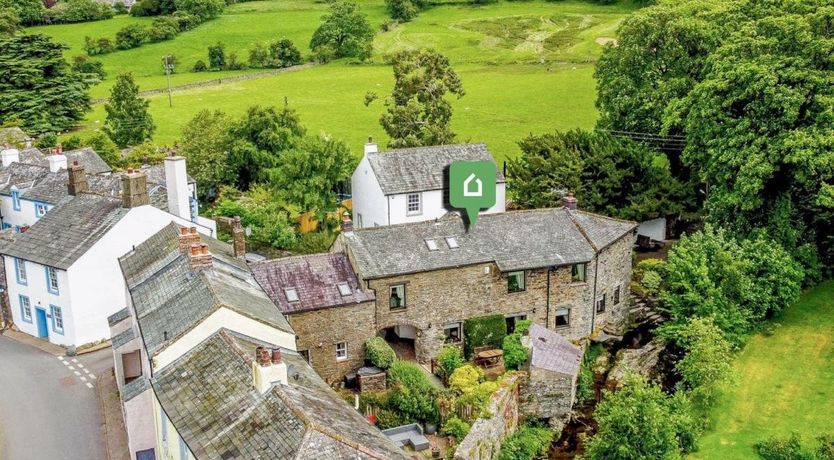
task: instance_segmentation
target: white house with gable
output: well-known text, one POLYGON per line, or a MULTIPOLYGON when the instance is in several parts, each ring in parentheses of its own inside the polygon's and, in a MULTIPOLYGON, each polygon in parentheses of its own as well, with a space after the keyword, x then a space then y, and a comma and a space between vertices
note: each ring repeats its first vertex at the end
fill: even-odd
MULTIPOLYGON (((365 145, 364 155, 352 176, 353 226, 359 228, 417 222, 437 219, 449 212, 447 186, 449 165, 455 161, 490 161, 494 163, 494 158, 484 144, 463 144, 399 149, 388 152, 379 152, 377 145, 371 142, 365 145)), ((483 210, 481 214, 504 212, 506 201, 505 179, 502 172, 497 170, 496 203, 493 207, 483 210)))

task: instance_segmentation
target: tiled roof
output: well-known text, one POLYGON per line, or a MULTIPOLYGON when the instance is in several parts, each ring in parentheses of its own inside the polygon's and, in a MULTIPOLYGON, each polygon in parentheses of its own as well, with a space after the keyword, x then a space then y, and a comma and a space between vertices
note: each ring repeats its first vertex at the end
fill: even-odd
MULTIPOLYGON (((379 182, 384 194, 388 195, 431 190, 441 190, 444 186, 444 169, 454 161, 494 161, 493 157, 485 145, 481 144, 462 144, 425 147, 408 148, 368 155, 368 160, 379 182)), ((497 182, 505 182, 502 172, 497 170, 497 182)))
POLYGON ((255 278, 273 302, 286 314, 325 308, 354 303, 372 301, 376 298, 373 293, 361 290, 356 276, 349 262, 344 254, 316 254, 312 255, 289 257, 261 262, 252 265, 252 271, 255 278), (284 289, 294 288, 298 296, 298 301, 289 302, 284 289), (342 295, 339 289, 340 283, 346 283, 350 291, 350 295, 342 295))
POLYGON ((208 244, 213 254, 213 269, 193 272, 189 260, 179 249, 179 226, 172 223, 155 234, 120 259, 121 268, 130 292, 143 339, 149 355, 153 356, 220 307, 224 307, 280 330, 292 332, 291 328, 280 311, 260 288, 244 264, 240 266, 228 253, 232 249, 226 244, 201 234, 202 241, 208 244))
POLYGON ((123 387, 122 394, 123 401, 125 402, 129 401, 135 397, 142 393, 146 390, 150 388, 150 380, 146 377, 142 376, 128 383, 123 387))
POLYGON ((9 195, 13 185, 19 190, 21 190, 32 187, 38 180, 49 174, 49 168, 41 166, 16 162, 6 167, 0 167, 0 193, 9 195))
POLYGON ((9 127, 5 128, 0 128, 0 146, 5 143, 16 144, 25 142, 27 140, 32 139, 21 128, 17 127, 9 127))
MULTIPOLYGON (((69 151, 64 151, 62 154, 67 157, 67 164, 73 164, 74 161, 78 161, 81 166, 84 166, 86 172, 90 174, 96 174, 109 173, 113 169, 90 147, 69 151)), ((43 166, 48 166, 48 155, 36 148, 31 148, 20 151, 20 160, 22 163, 35 164, 43 166)))
POLYGON ((111 327, 117 324, 130 317, 130 311, 128 307, 126 307, 113 314, 108 317, 108 325, 111 327))
POLYGON ((17 238, 14 244, 3 249, 3 254, 62 269, 67 269, 105 235, 117 223, 127 214, 128 210, 121 207, 121 200, 90 194, 81 194, 74 197, 67 197, 28 230, 17 238))
POLYGON ((531 350, 531 366, 537 367, 572 376, 578 375, 583 352, 581 348, 573 344, 557 333, 537 324, 532 324, 528 331, 531 350))
POLYGON ((111 340, 111 344, 113 349, 117 349, 126 344, 135 338, 136 338, 133 328, 129 328, 114 336, 111 340))
POLYGON ((405 455, 325 385, 304 360, 295 352, 284 350, 283 358, 288 367, 288 385, 275 385, 262 395, 253 386, 251 363, 256 346, 274 346, 222 329, 171 364, 155 374, 152 384, 166 414, 197 458, 211 460, 248 459, 303 459, 307 460, 406 459, 405 455))
POLYGON ((596 251, 633 230, 637 224, 593 215, 580 211, 572 211, 562 208, 545 209, 480 215, 476 227, 467 233, 460 217, 453 215, 434 221, 357 229, 343 236, 356 261, 358 274, 364 279, 375 278, 482 263, 495 262, 502 272, 587 262, 592 259, 596 251), (460 247, 452 249, 446 242, 452 236, 460 247), (428 249, 427 240, 434 240, 438 249, 433 251, 428 249))

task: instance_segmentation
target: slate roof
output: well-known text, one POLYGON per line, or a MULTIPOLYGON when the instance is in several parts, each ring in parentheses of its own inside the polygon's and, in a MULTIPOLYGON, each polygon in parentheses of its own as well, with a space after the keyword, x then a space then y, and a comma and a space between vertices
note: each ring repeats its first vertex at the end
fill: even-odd
POLYGON ((17 238, 14 244, 3 248, 3 254, 62 269, 68 268, 94 245, 117 223, 130 211, 122 207, 121 200, 89 194, 81 194, 74 197, 67 197, 28 230, 17 238))
MULTIPOLYGON (((70 151, 64 151, 62 154, 67 157, 67 164, 73 164, 74 161, 78 161, 80 165, 84 166, 86 172, 90 174, 97 174, 110 173, 113 169, 91 148, 90 147, 70 151)), ((48 155, 36 148, 29 148, 20 151, 20 162, 25 163, 43 166, 48 166, 48 155)))
POLYGON ((0 145, 6 143, 15 144, 19 144, 31 139, 21 128, 17 127, 8 127, 6 128, 0 128, 0 145))
POLYGON ((267 294, 283 313, 288 314, 375 300, 375 294, 361 290, 356 276, 346 256, 335 254, 318 254, 283 258, 256 263, 251 266, 254 277, 267 294), (285 288, 292 288, 297 292, 299 300, 295 302, 289 302, 285 293, 285 288), (343 297, 338 288, 339 283, 347 283, 351 291, 349 295, 343 297))
POLYGON ((14 186, 19 190, 30 188, 40 179, 49 174, 49 168, 41 166, 16 162, 6 167, 0 167, 0 193, 8 195, 11 193, 11 187, 14 186))
POLYGON ((548 370, 572 376, 578 375, 583 352, 581 348, 573 344, 557 333, 537 324, 532 324, 528 331, 528 337, 531 350, 531 366, 548 370))
POLYGON ((460 216, 451 215, 435 221, 365 228, 343 234, 344 240, 355 259, 358 274, 364 279, 368 279, 484 263, 494 262, 502 272, 589 262, 598 251, 635 229, 638 224, 563 208, 544 209, 480 215, 476 227, 467 234, 460 216), (460 247, 455 249, 449 248, 446 237, 454 237, 460 247), (427 246, 427 240, 434 240, 439 250, 431 251, 427 246))
POLYGON ((129 401, 151 387, 149 379, 146 377, 142 376, 126 384, 123 388, 121 395, 124 402, 129 401))
POLYGON ((114 326, 119 323, 131 316, 129 308, 126 307, 113 314, 108 317, 108 324, 110 327, 114 326))
MULTIPOLYGON (((495 162, 492 155, 484 144, 460 144, 400 149, 368 155, 368 160, 376 176, 385 195, 399 194, 420 191, 439 190, 444 188, 444 169, 454 161, 474 161, 485 160, 495 162)), ((497 182, 504 182, 504 177, 501 171, 497 169, 497 182)))
POLYGON ((179 226, 172 222, 119 260, 133 303, 142 337, 149 355, 153 356, 219 308, 224 307, 280 330, 293 333, 292 329, 280 311, 261 289, 247 269, 231 261, 229 245, 201 235, 202 241, 208 244, 213 254, 213 268, 196 273, 192 271, 189 259, 180 252, 179 245, 179 226))
POLYGON ((251 364, 256 346, 272 346, 230 331, 222 329, 178 359, 155 374, 152 384, 161 405, 194 455, 202 460, 257 459, 312 459, 332 460, 377 459, 404 460, 408 457, 343 401, 324 383, 297 353, 284 349, 283 358, 288 367, 288 385, 275 385, 262 395, 253 386, 251 364))
POLYGON ((114 336, 111 340, 111 344, 114 350, 115 349, 119 348, 132 340, 136 337, 133 328, 129 328, 114 336))

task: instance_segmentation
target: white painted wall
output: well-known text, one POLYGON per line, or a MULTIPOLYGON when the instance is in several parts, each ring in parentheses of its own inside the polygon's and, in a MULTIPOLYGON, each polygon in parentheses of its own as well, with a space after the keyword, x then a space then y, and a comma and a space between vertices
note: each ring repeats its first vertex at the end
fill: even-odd
MULTIPOLYGON (((31 226, 40 219, 38 218, 35 211, 37 202, 29 200, 21 196, 20 203, 21 207, 20 211, 14 210, 11 195, 0 195, 0 214, 2 217, 2 223, 10 225, 12 228, 26 226, 31 226)), ((47 209, 52 209, 53 205, 47 205, 47 209)))
POLYGON ((658 219, 649 220, 641 223, 638 228, 638 235, 645 235, 655 240, 662 241, 666 239, 666 225, 667 223, 665 218, 656 218, 658 219))
MULTIPOLYGON (((154 371, 162 369, 195 347, 220 329, 225 328, 274 345, 291 350, 296 351, 295 334, 281 331, 270 326, 242 315, 226 308, 221 307, 193 328, 183 336, 171 344, 153 358, 153 367, 154 371)), ((275 314, 279 314, 277 308, 275 314)))
MULTIPOLYGON (((432 220, 436 219, 445 215, 448 211, 443 205, 443 194, 442 190, 435 190, 431 191, 420 192, 422 208, 420 214, 409 214, 407 210, 407 197, 409 194, 388 195, 390 214, 390 224, 411 223, 432 220)), ((505 205, 506 195, 504 182, 496 185, 496 204, 489 208, 480 212, 482 214, 505 212, 505 205)), ((354 207, 356 202, 354 198, 354 207)))
POLYGON ((351 180, 352 186, 353 224, 355 228, 359 228, 388 225, 388 218, 387 199, 383 193, 379 183, 369 163, 367 156, 365 154, 353 174, 351 180), (359 217, 361 214, 361 222, 359 217))
POLYGON ((77 331, 75 320, 75 313, 71 301, 71 286, 68 281, 68 273, 62 270, 58 270, 59 295, 48 292, 45 270, 45 266, 29 261, 20 260, 26 267, 28 281, 26 285, 22 285, 17 282, 14 258, 3 255, 6 268, 6 279, 12 315, 14 323, 21 331, 34 336, 38 337, 36 308, 43 308, 47 315, 48 337, 50 342, 59 345, 70 345, 75 343, 77 331), (64 328, 63 335, 55 332, 52 326, 51 304, 62 308, 64 328), (32 323, 23 321, 19 298, 21 294, 29 297, 32 311, 32 323))
POLYGON ((152 448, 158 449, 157 444, 157 434, 158 430, 156 418, 154 414, 155 402, 156 398, 153 390, 149 388, 145 391, 124 404, 124 411, 125 425, 128 437, 129 450, 131 459, 136 459, 136 452, 152 448))

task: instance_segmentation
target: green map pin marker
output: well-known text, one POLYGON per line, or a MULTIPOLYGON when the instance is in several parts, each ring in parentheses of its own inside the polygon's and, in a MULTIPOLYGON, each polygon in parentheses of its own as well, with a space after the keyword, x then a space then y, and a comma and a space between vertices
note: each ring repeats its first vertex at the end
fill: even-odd
POLYGON ((457 161, 450 164, 449 177, 449 196, 451 206, 458 209, 465 210, 469 224, 467 230, 471 230, 476 224, 480 210, 492 207, 496 202, 496 165, 489 161, 457 161))

